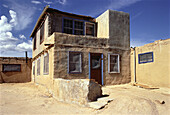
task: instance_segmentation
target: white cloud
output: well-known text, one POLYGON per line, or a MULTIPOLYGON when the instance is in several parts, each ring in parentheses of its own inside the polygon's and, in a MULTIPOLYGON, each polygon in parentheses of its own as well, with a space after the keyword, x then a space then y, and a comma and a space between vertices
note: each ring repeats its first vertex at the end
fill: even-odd
POLYGON ((66 0, 44 0, 44 3, 49 4, 53 4, 54 2, 57 3, 64 5, 66 4, 66 0))
POLYGON ((118 10, 125 7, 129 6, 137 2, 142 1, 140 0, 112 0, 109 6, 108 5, 108 9, 111 9, 118 10))
POLYGON ((8 6, 4 4, 2 6, 6 8, 8 8, 8 6))
POLYGON ((27 38, 23 35, 21 34, 20 33, 19 38, 24 39, 25 39, 27 38))
POLYGON ((17 15, 16 14, 17 21, 17 25, 15 25, 14 29, 17 30, 23 30, 27 28, 33 21, 33 16, 36 10, 37 9, 30 6, 31 5, 24 4, 20 4, 14 1, 11 1, 10 8, 14 10, 15 11, 17 15))
POLYGON ((15 11, 11 10, 9 10, 10 15, 12 19, 11 18, 10 23, 14 26, 18 25, 17 24, 17 16, 15 11))
POLYGON ((48 4, 52 4, 53 2, 52 1, 48 1, 44 0, 44 3, 48 4))
POLYGON ((21 51, 32 51, 32 44, 31 40, 28 40, 28 43, 24 42, 19 44, 16 46, 16 50, 21 51))
POLYGON ((17 18, 17 13, 14 11, 10 10, 9 12, 11 17, 11 19, 12 20, 8 21, 7 17, 3 15, 2 17, 1 15, 0 22, 0 56, 18 56, 22 54, 21 52, 26 51, 31 52, 32 50, 32 45, 31 40, 26 40, 26 37, 24 35, 20 34, 19 37, 22 39, 19 39, 13 36, 12 32, 11 32, 15 26, 15 25, 17 18), (23 39, 25 40, 23 43, 23 39))
POLYGON ((8 21, 7 17, 3 15, 2 17, 1 15, 0 24, 0 33, 8 31, 11 31, 13 26, 12 25, 8 23, 8 21))
POLYGON ((63 5, 66 4, 66 0, 58 0, 59 3, 63 5))
POLYGON ((32 0, 31 3, 36 4, 43 4, 39 1, 32 0))

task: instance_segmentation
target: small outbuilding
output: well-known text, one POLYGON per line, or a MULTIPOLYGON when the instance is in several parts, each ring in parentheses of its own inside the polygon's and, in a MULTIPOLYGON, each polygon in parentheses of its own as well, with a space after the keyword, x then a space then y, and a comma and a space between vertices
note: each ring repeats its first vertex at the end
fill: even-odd
POLYGON ((17 83, 30 82, 31 80, 31 71, 32 65, 31 58, 27 58, 27 59, 24 57, 0 57, 0 83, 17 83))

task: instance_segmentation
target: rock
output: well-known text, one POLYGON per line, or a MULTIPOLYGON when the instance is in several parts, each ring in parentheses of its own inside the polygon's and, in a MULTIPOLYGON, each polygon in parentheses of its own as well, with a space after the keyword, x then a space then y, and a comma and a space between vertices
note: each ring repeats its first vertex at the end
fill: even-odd
POLYGON ((165 104, 165 101, 161 100, 154 100, 160 104, 165 104))
POLYGON ((100 85, 96 82, 92 80, 90 80, 89 85, 88 99, 90 102, 93 101, 97 101, 97 98, 101 97, 102 95, 101 85, 100 85))
POLYGON ((100 97, 102 96, 102 92, 101 87, 97 82, 87 79, 77 79, 67 80, 59 78, 60 79, 55 79, 54 84, 53 93, 53 97, 57 99, 59 101, 64 101, 70 103, 74 103, 85 106, 89 103, 88 102, 96 101, 98 97, 100 97))
POLYGON ((93 102, 90 102, 89 104, 88 102, 89 107, 93 108, 94 109, 100 109, 106 106, 108 104, 106 103, 93 102))
POLYGON ((99 101, 97 102, 104 102, 108 103, 114 100, 112 99, 114 98, 107 97, 104 97, 96 99, 99 101))

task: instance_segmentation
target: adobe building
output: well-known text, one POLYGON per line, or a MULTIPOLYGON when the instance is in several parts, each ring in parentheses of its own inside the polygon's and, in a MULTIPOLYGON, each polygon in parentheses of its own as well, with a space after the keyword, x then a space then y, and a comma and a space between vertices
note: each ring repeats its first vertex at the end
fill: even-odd
POLYGON ((30 82, 31 80, 31 73, 32 65, 31 58, 27 58, 27 59, 24 57, 0 57, 0 83, 19 83, 30 82))
POLYGON ((168 87, 170 88, 170 50, 169 52, 170 46, 170 38, 168 39, 162 40, 158 40, 152 43, 146 44, 146 45, 134 48, 131 48, 131 82, 134 83, 143 84, 148 86, 157 87, 168 87))
POLYGON ((118 84, 129 83, 131 79, 130 74, 130 43, 129 20, 129 14, 123 12, 108 10, 95 19, 89 16, 86 16, 69 13, 47 7, 45 7, 36 24, 30 36, 33 42, 32 65, 32 78, 34 82, 43 86, 49 89, 53 89, 55 84, 56 80, 61 78, 66 80, 83 79, 92 79, 96 82, 102 85, 109 85, 118 84))

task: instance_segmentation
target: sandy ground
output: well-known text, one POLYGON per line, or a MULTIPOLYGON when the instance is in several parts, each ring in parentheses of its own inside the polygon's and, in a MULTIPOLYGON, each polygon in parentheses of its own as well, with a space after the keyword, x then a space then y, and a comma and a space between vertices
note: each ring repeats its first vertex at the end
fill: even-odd
POLYGON ((4 84, 0 84, 0 113, 1 115, 10 114, 14 115, 15 114, 70 114, 123 114, 140 114, 145 115, 143 114, 154 115, 166 115, 170 114, 170 89, 163 88, 151 90, 140 88, 127 84, 123 85, 109 86, 103 87, 103 94, 108 94, 110 98, 113 98, 113 101, 111 102, 102 109, 98 110, 95 110, 91 108, 78 106, 79 105, 69 104, 62 102, 57 101, 45 93, 41 91, 41 89, 37 86, 32 83, 6 84, 8 83, 4 84), (165 103, 164 104, 160 104, 159 101, 164 101, 165 103))

